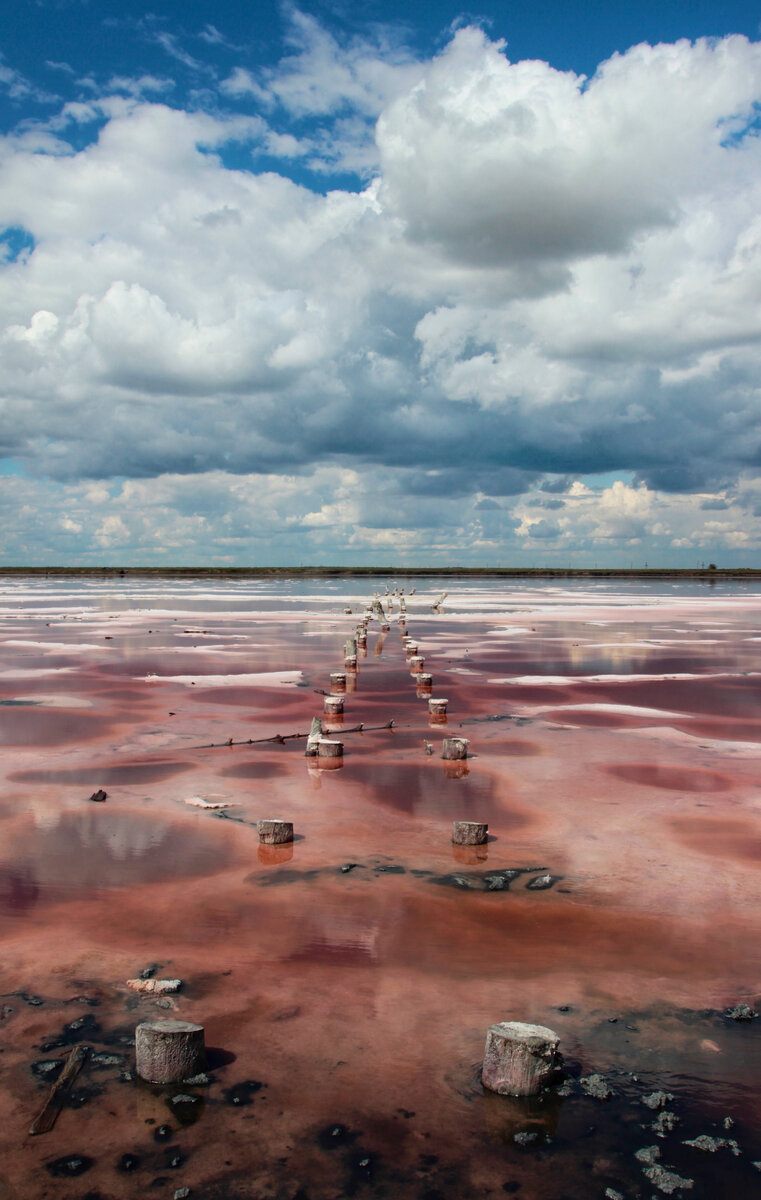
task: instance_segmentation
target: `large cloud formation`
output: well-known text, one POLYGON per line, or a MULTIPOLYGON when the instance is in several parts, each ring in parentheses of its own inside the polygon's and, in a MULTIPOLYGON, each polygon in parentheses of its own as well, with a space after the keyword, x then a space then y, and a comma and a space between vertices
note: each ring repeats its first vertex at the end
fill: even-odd
POLYGON ((761 155, 757 124, 761 90, 761 45, 739 38, 634 48, 607 61, 589 81, 538 62, 510 62, 503 47, 472 26, 459 30, 439 56, 422 63, 385 41, 342 47, 303 18, 302 48, 266 74, 236 68, 203 111, 157 101, 161 80, 123 81, 6 136, 0 145, 0 226, 28 247, 0 267, 1 452, 23 473, 0 477, 7 535, 5 560, 302 561, 361 560, 562 561, 581 549, 584 561, 690 561, 718 554, 725 561, 756 561, 761 355, 761 155), (317 193, 285 168, 297 161, 365 171, 365 186, 317 193), (282 173, 225 166, 225 149, 234 143, 283 164, 282 173), (587 477, 615 472, 601 491, 587 477), (283 125, 307 113, 324 123, 283 125))

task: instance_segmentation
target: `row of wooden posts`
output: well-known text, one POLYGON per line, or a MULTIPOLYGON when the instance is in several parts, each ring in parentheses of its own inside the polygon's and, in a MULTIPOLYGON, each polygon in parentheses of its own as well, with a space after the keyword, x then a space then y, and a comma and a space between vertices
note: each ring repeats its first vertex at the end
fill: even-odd
MULTIPOLYGON (((343 714, 348 677, 357 677, 359 650, 366 650, 368 626, 373 618, 378 618, 382 635, 390 630, 389 612, 384 609, 381 599, 376 595, 367 608, 353 635, 346 640, 344 646, 344 671, 330 673, 331 693, 324 696, 324 716, 336 717, 343 714)), ((406 602, 404 593, 387 593, 390 611, 394 597, 398 596, 400 607, 398 621, 410 671, 417 681, 418 695, 427 696, 430 723, 446 723, 448 699, 431 697, 433 675, 422 672, 426 661, 420 653, 418 644, 406 631, 406 602)), ((314 716, 304 755, 337 762, 343 758, 344 743, 325 734, 322 717, 314 716)), ((270 818, 258 821, 259 841, 267 845, 282 845, 293 841, 293 823, 285 820, 270 818)), ((485 844, 488 840, 488 824, 457 819, 453 824, 452 843, 469 846, 485 844)), ((462 761, 468 758, 468 739, 460 737, 443 738, 442 759, 449 761, 462 761)), ((442 593, 433 608, 442 603, 448 593, 442 593)))
MULTIPOLYGON (((491 1026, 487 1032, 481 1081, 486 1088, 503 1095, 527 1096, 537 1094, 556 1071, 559 1036, 547 1027, 520 1022, 501 1022, 491 1026)), ((203 1074, 205 1066, 204 1026, 176 1020, 157 1020, 140 1023, 136 1030, 136 1068, 140 1078, 155 1084, 191 1083, 203 1074)), ((389 614, 376 594, 344 648, 345 672, 331 672, 331 694, 324 697, 324 716, 342 715, 348 673, 357 673, 358 650, 366 648, 368 626, 373 617, 378 619, 382 634, 390 630, 389 614)), ((387 593, 389 610, 397 597, 400 609, 398 620, 410 670, 417 678, 419 694, 430 692, 433 676, 423 673, 424 659, 418 652, 418 645, 406 632, 406 602, 403 592, 387 593)), ((320 717, 314 717, 305 755, 336 760, 343 757, 343 742, 326 736, 320 717)), ((293 841, 293 823, 272 818, 258 821, 259 841, 265 844, 276 845, 293 841)), ((482 845, 488 838, 488 824, 480 822, 454 821, 452 839, 455 844, 482 845)), ((468 757, 468 738, 444 738, 442 756, 445 760, 462 760, 468 757)), ((428 697, 430 721, 446 722, 447 700, 428 697)), ((433 607, 437 609, 445 597, 445 592, 433 607)))

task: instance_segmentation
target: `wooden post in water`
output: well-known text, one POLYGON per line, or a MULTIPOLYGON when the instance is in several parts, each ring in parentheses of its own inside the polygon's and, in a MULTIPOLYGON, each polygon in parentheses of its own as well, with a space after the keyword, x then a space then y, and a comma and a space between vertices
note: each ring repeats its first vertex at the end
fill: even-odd
POLYGON ((430 716, 445 716, 447 712, 448 699, 442 698, 430 698, 428 702, 428 708, 430 716))
POLYGON ((502 1022, 491 1026, 487 1032, 482 1077, 484 1087, 499 1094, 517 1096, 528 1096, 538 1094, 556 1067, 559 1038, 555 1032, 547 1027, 521 1022, 502 1022))
POLYGON ((338 692, 346 691, 346 676, 345 672, 331 672, 330 679, 331 687, 338 692))
POLYGON ((318 744, 318 757, 328 759, 339 759, 343 757, 343 753, 344 747, 341 741, 326 738, 322 738, 318 744))
POLYGON ((137 1074, 146 1081, 158 1084, 178 1083, 199 1074, 205 1067, 204 1027, 178 1020, 155 1020, 140 1023, 136 1029, 136 1062, 137 1074))
POLYGON ((453 824, 452 840, 455 844, 472 846, 485 844, 488 840, 488 823, 459 820, 455 820, 453 824))
POLYGON ((260 819, 257 824, 259 842, 268 845, 278 845, 293 842, 293 823, 279 819, 260 819))
POLYGON ((468 757, 468 748, 469 740, 465 738, 455 737, 452 737, 443 739, 443 750, 442 757, 446 760, 462 760, 468 757))
MULTIPOLYGON (((335 716, 344 713, 344 696, 330 696, 326 695, 324 698, 324 711, 326 715, 335 716)), ((316 745, 314 752, 316 754, 316 745)))

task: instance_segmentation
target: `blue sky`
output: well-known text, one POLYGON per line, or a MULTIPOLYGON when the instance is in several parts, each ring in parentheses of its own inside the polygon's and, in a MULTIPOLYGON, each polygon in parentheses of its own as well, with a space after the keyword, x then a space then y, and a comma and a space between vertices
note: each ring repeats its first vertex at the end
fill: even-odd
POLYGON ((280 4, 160 2, 145 8, 112 0, 40 0, 5 8, 0 44, 0 558, 5 563, 357 563, 692 565, 702 560, 760 566, 761 199, 759 6, 747 4, 488 3, 467 11, 452 3, 280 4))

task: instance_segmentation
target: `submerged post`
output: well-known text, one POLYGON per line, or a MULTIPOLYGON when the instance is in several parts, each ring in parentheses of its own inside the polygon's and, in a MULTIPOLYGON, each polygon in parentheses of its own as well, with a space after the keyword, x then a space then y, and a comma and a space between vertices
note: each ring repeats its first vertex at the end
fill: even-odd
POLYGON ((160 1084, 177 1083, 199 1074, 205 1067, 204 1027, 178 1020, 156 1020, 143 1022, 137 1026, 135 1038, 137 1075, 148 1082, 160 1084))
POLYGON ((547 1027, 521 1022, 502 1022, 491 1026, 487 1032, 482 1077, 483 1087, 503 1095, 522 1096, 536 1095, 556 1067, 559 1038, 555 1032, 547 1027))

